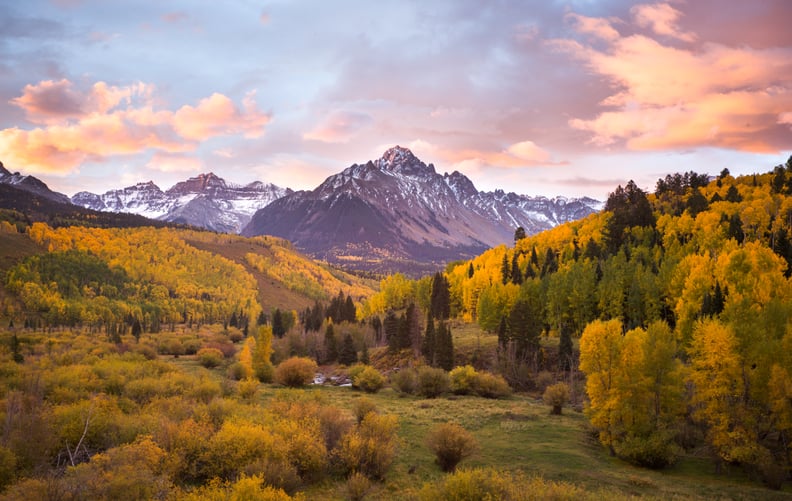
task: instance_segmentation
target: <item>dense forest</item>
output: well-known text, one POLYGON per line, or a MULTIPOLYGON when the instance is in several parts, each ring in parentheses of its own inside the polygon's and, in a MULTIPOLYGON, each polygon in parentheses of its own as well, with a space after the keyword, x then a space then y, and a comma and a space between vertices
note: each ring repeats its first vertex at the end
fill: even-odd
MULTIPOLYGON (((395 273, 378 283, 305 259, 285 241, 269 237, 246 238, 178 228, 98 228, 81 225, 54 227, 15 216, 0 218, 3 322, 0 460, 0 485, 8 485, 11 498, 25 491, 71 499, 92 496, 111 498, 128 488, 144 497, 236 499, 249 489, 273 488, 268 499, 282 499, 331 479, 344 479, 349 490, 383 480, 397 455, 399 426, 388 414, 335 408, 318 394, 272 393, 276 387, 309 384, 316 376, 374 394, 387 384, 398 398, 510 398, 512 391, 543 398, 557 415, 570 401, 581 408, 603 450, 629 463, 653 469, 669 468, 684 457, 707 457, 715 471, 739 471, 773 488, 782 488, 790 478, 792 425, 792 158, 769 173, 734 177, 725 169, 717 177, 691 172, 666 176, 648 193, 631 181, 611 192, 603 212, 531 237, 516 228, 514 246, 501 246, 415 281, 395 273), (126 483, 112 471, 137 471, 126 483), (28 447, 27 433, 34 433, 35 447, 28 447)), ((479 482, 519 500, 514 487, 530 481, 474 470, 447 477, 448 484, 425 485, 425 499, 444 499, 454 481, 479 482)), ((451 427, 441 432, 472 446, 466 431, 451 427)), ((574 486, 544 486, 572 494, 574 486)))

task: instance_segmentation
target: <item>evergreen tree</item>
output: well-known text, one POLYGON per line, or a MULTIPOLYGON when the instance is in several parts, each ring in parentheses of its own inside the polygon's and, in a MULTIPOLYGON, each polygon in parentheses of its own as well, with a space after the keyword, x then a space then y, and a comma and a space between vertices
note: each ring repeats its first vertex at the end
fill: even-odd
POLYGON ((356 317, 357 311, 351 296, 347 296, 346 300, 344 304, 344 312, 343 319, 348 322, 353 323, 356 321, 356 317))
POLYGON ((786 174, 785 169, 780 165, 775 167, 773 172, 774 174, 771 184, 772 191, 778 194, 783 193, 786 183, 786 174))
POLYGON ((443 321, 441 321, 438 326, 437 330, 435 355, 436 365, 444 370, 449 371, 454 368, 454 354, 452 333, 449 326, 443 321))
POLYGON ((538 256, 535 244, 532 248, 530 259, 530 264, 533 266, 538 268, 539 264, 538 256))
POLYGON ((532 357, 537 353, 539 346, 539 338, 541 331, 541 316, 534 311, 530 302, 524 299, 518 299, 511 308, 508 321, 508 326, 509 338, 515 345, 515 350, 516 356, 520 359, 527 359, 532 357))
POLYGON ((142 327, 140 322, 138 318, 135 318, 132 323, 131 332, 131 333, 136 340, 138 342, 142 333, 142 327))
POLYGON ((735 213, 729 220, 729 224, 727 234, 730 238, 734 238, 739 244, 743 243, 745 236, 742 227, 742 222, 740 217, 738 213, 735 213))
POLYGON ((651 207, 645 193, 631 180, 623 189, 620 185, 609 196, 604 210, 612 213, 604 229, 603 234, 608 250, 614 254, 624 243, 626 229, 633 227, 655 227, 655 222, 651 207))
POLYGON ((468 270, 467 273, 468 278, 472 278, 474 274, 474 269, 472 261, 469 264, 468 270))
POLYGON ((435 353, 437 341, 436 340, 435 327, 434 320, 431 315, 428 315, 425 333, 422 344, 421 351, 427 363, 433 367, 435 364, 435 353))
POLYGON ((555 273, 558 269, 558 265, 556 253, 550 248, 548 248, 546 253, 545 258, 540 275, 540 277, 544 277, 549 274, 555 273))
POLYGON ((364 339, 364 341, 360 358, 360 362, 366 365, 370 365, 370 357, 368 348, 367 344, 364 339))
POLYGON ((725 200, 729 202, 736 203, 742 202, 742 197, 739 193, 738 189, 733 185, 728 188, 725 200))
POLYGON ((265 325, 268 323, 267 316, 263 310, 259 313, 259 314, 257 318, 257 326, 265 325))
POLYGON ((514 284, 518 285, 522 284, 523 280, 523 276, 519 266, 518 257, 519 259, 519 253, 515 252, 512 260, 511 269, 511 280, 514 284))
POLYGON ((504 253, 502 262, 501 269, 502 282, 504 285, 510 282, 511 277, 510 273, 511 269, 508 257, 508 253, 504 253))
POLYGON ((518 227, 515 231, 514 235, 514 239, 515 243, 522 239, 526 238, 526 233, 524 228, 522 227, 518 227))
POLYGON ((324 338, 324 350, 325 354, 324 359, 325 364, 333 363, 338 360, 339 356, 332 320, 330 320, 327 325, 324 338))
POLYGON ((687 201, 686 207, 691 217, 695 218, 697 214, 698 214, 708 209, 708 202, 707 200, 697 187, 690 196, 687 201))
POLYGON ((273 335, 279 338, 281 338, 286 334, 286 330, 283 317, 283 314, 277 307, 272 315, 272 327, 273 335))
POLYGON ((389 310, 383 323, 383 327, 386 341, 390 351, 397 351, 399 348, 398 336, 399 336, 400 321, 393 310, 389 310))
POLYGON ((438 272, 434 276, 432 282, 432 289, 430 301, 430 315, 436 319, 448 319, 450 316, 450 286, 446 277, 442 273, 438 272))
POLYGON ((358 357, 352 336, 348 333, 344 337, 338 356, 338 363, 349 366, 357 363, 358 357))

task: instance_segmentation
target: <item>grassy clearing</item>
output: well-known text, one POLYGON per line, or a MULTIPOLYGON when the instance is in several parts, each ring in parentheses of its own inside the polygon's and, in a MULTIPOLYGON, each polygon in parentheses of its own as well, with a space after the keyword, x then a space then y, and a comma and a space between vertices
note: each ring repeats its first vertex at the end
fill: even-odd
MULTIPOLYGON (((567 410, 560 416, 550 416, 547 407, 532 398, 520 395, 504 400, 489 400, 470 396, 429 399, 400 395, 389 388, 371 396, 348 388, 331 387, 312 387, 303 391, 319 396, 330 404, 352 411, 356 399, 371 398, 380 412, 398 415, 400 424, 401 450, 383 485, 379 483, 367 499, 414 499, 423 483, 439 480, 443 476, 425 442, 428 431, 434 424, 449 421, 457 422, 473 433, 480 443, 480 449, 474 457, 463 462, 460 467, 491 467, 557 481, 569 482, 591 490, 609 487, 628 495, 656 497, 662 499, 792 499, 792 491, 780 492, 771 491, 748 479, 737 468, 715 476, 713 465, 707 460, 690 457, 683 458, 678 465, 668 470, 659 472, 633 467, 608 454, 587 431, 587 419, 580 413, 567 410)), ((328 481, 312 487, 306 494, 309 499, 345 499, 343 482, 328 481)), ((263 405, 279 390, 269 385, 262 387, 260 397, 263 405)))
MULTIPOLYGON (((651 497, 663 499, 792 499, 792 489, 775 492, 750 479, 738 468, 728 469, 716 476, 713 463, 706 458, 687 456, 669 470, 655 471, 634 467, 610 455, 589 431, 587 418, 581 413, 566 408, 561 416, 550 416, 548 407, 532 396, 516 395, 504 400, 491 400, 470 396, 451 396, 435 399, 401 395, 389 388, 372 395, 342 387, 312 386, 302 390, 284 390, 272 385, 261 385, 258 395, 263 406, 279 391, 302 391, 351 413, 357 400, 367 398, 373 401, 380 412, 399 416, 401 448, 385 482, 378 484, 366 499, 415 499, 423 483, 440 480, 444 476, 426 445, 426 435, 434 424, 453 420, 473 433, 481 445, 477 454, 462 463, 460 467, 492 467, 511 472, 571 483, 590 490, 606 487, 630 496, 651 497)), ((329 479, 311 487, 306 493, 308 499, 345 499, 345 482, 329 479)), ((497 341, 495 336, 480 334, 475 327, 455 330, 457 346, 468 347, 497 341)), ((189 355, 170 359, 188 372, 204 371, 189 355)), ((226 379, 225 368, 208 371, 220 380, 226 379)))

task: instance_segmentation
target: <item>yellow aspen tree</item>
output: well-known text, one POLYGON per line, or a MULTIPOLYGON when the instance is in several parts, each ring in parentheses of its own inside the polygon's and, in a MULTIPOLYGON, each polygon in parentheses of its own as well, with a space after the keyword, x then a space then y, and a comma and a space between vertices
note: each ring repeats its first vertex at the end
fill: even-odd
POLYGON ((258 328, 255 345, 252 351, 252 367, 256 377, 262 382, 271 382, 273 377, 274 369, 271 361, 272 349, 272 328, 268 325, 263 325, 258 328))
POLYGON ((256 343, 256 339, 253 337, 248 337, 245 341, 239 355, 239 362, 243 369, 242 379, 249 379, 254 377, 255 373, 253 365, 253 353, 256 343))
POLYGON ((616 431, 615 426, 618 418, 616 408, 618 403, 615 397, 615 387, 621 360, 622 338, 622 325, 620 320, 615 319, 607 321, 595 320, 584 329, 580 341, 580 369, 587 376, 586 389, 589 399, 589 404, 585 411, 593 426, 599 430, 600 441, 614 452, 613 445, 616 431))
POLYGON ((764 461, 769 452, 759 444, 755 429, 751 428, 752 419, 742 358, 738 350, 738 341, 731 327, 716 320, 706 320, 696 325, 689 351, 691 359, 691 369, 690 380, 694 387, 691 403, 694 408, 694 417, 705 425, 707 440, 719 457, 727 462, 740 462, 744 464, 758 464, 764 461))

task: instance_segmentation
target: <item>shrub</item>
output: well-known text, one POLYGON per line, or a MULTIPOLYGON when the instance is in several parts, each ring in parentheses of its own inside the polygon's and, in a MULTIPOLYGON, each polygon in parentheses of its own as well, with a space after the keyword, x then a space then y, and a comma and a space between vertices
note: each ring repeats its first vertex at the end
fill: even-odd
POLYGON ((569 386, 565 383, 557 383, 547 387, 543 395, 544 404, 551 406, 551 414, 556 415, 561 415, 563 406, 568 402, 569 396, 569 386))
POLYGON ((454 471, 458 463, 472 454, 477 449, 478 444, 475 438, 472 434, 456 423, 445 423, 434 426, 427 437, 427 443, 430 449, 436 456, 436 461, 444 472, 449 472, 454 471))
POLYGON ((239 362, 235 362, 228 367, 227 374, 228 378, 237 381, 244 379, 245 375, 245 369, 243 365, 239 362))
POLYGON ((449 381, 448 374, 443 369, 424 366, 419 369, 417 374, 418 384, 418 390, 421 395, 427 398, 434 398, 447 392, 449 388, 449 381))
POLYGON ((400 393, 413 395, 417 393, 418 387, 417 371, 413 369, 403 369, 393 373, 390 377, 390 383, 393 388, 400 393))
POLYGON ((219 350, 215 348, 201 348, 197 353, 197 357, 199 362, 203 367, 208 368, 213 368, 219 366, 223 362, 224 358, 223 353, 219 350))
POLYGON ((276 382, 285 386, 294 387, 299 387, 311 383, 313 380, 318 367, 314 360, 304 357, 292 357, 280 363, 275 370, 274 378, 276 382))
POLYGON ((337 456, 347 473, 358 472, 372 479, 382 479, 395 458, 398 442, 397 432, 398 428, 397 418, 393 416, 385 416, 369 412, 357 427, 344 436, 337 452, 337 456))
POLYGON ((614 442, 614 450, 619 457, 633 464, 654 469, 661 469, 673 465, 676 461, 681 451, 680 447, 673 441, 673 437, 671 433, 656 432, 648 437, 628 437, 624 440, 614 442))
POLYGON ((359 472, 355 472, 347 479, 346 487, 348 498, 352 501, 362 501, 371 488, 371 483, 367 477, 359 472))
POLYGON ((237 393, 241 399, 245 400, 250 401, 254 400, 258 392, 259 384, 259 380, 252 378, 248 378, 240 381, 237 385, 237 393))
POLYGON ((555 482, 537 478, 526 478, 520 474, 514 475, 492 469, 474 469, 470 470, 461 470, 446 476, 434 483, 424 485, 419 494, 420 501, 476 501, 484 499, 512 500, 533 499, 543 499, 589 501, 607 499, 616 501, 630 499, 631 497, 610 489, 588 489, 564 482, 555 482))
POLYGON ((357 400, 354 404, 353 408, 353 412, 355 416, 358 423, 362 422, 366 415, 372 412, 378 411, 374 402, 368 398, 363 397, 357 400))
MULTIPOLYGON (((329 451, 334 449, 340 441, 343 436, 348 432, 353 425, 353 422, 348 413, 342 411, 336 407, 328 406, 322 406, 318 412, 318 417, 326 448, 329 451)), ((366 397, 358 400, 358 404, 361 400, 370 401, 366 397)))
POLYGON ((375 393, 383 387, 384 383, 384 378, 378 370, 371 366, 366 366, 353 380, 353 386, 359 388, 368 393, 375 393))
POLYGON ((347 369, 346 372, 347 377, 351 380, 354 388, 355 385, 354 381, 356 377, 365 370, 367 366, 363 364, 355 364, 347 369))
POLYGON ((450 388, 453 393, 460 395, 468 394, 474 391, 476 380, 478 374, 474 368, 469 365, 455 367, 449 374, 450 388))
POLYGON ((493 374, 486 372, 482 372, 477 374, 475 381, 475 390, 478 395, 485 398, 493 398, 495 399, 508 397, 511 393, 511 389, 507 381, 502 376, 493 374))
POLYGON ((201 347, 201 341, 198 339, 188 339, 183 341, 184 355, 194 355, 198 352, 201 347))

